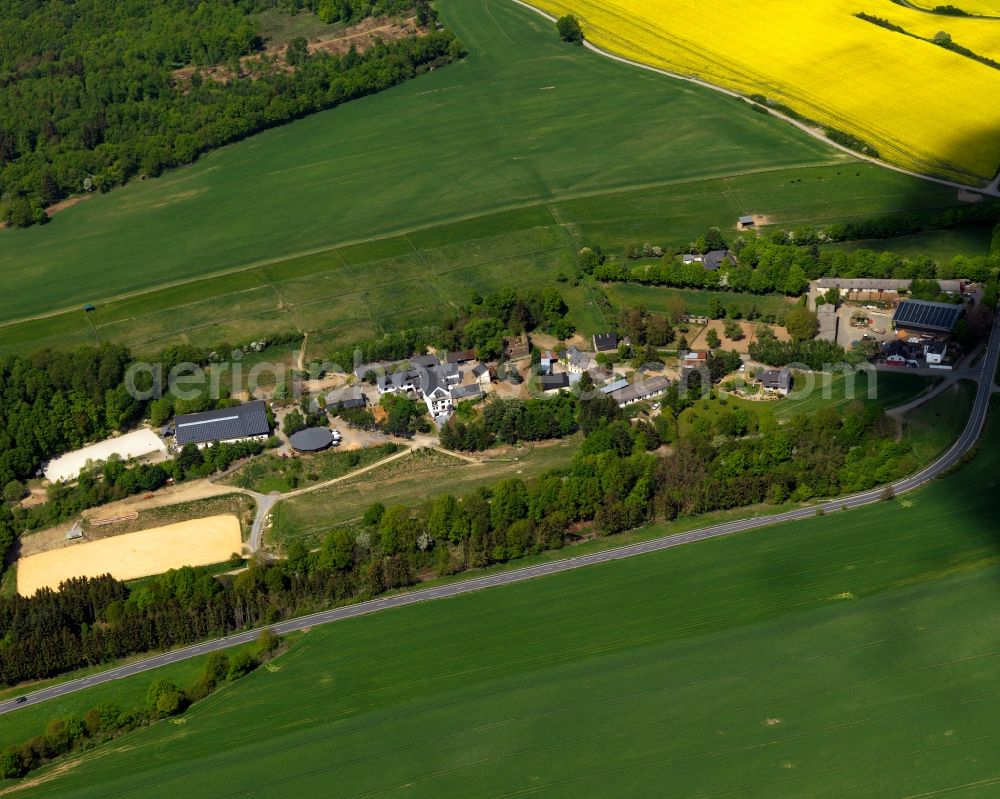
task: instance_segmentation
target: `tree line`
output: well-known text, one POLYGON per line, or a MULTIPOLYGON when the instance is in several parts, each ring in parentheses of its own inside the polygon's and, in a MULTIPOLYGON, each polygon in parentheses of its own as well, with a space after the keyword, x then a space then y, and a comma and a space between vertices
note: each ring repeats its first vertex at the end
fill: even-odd
POLYGON ((823 240, 814 233, 801 230, 792 236, 779 230, 769 238, 758 238, 752 234, 742 234, 730 243, 721 238, 718 246, 731 252, 730 258, 718 270, 706 269, 698 260, 687 264, 673 251, 667 250, 657 262, 629 266, 625 261, 606 259, 595 262, 591 248, 581 251, 580 263, 595 279, 605 282, 632 282, 649 285, 729 291, 762 295, 776 293, 799 297, 807 288, 810 281, 823 277, 921 279, 928 280, 963 279, 984 283, 994 276, 1000 265, 1000 250, 995 248, 990 256, 957 256, 947 261, 938 261, 927 256, 905 257, 889 252, 878 252, 865 248, 849 251, 819 247, 823 240))
POLYGON ((434 12, 424 0, 319 0, 241 0, 231 3, 180 4, 174 0, 148 0, 138 11, 123 0, 83 0, 68 4, 15 0, 0 7, 0 183, 7 221, 19 227, 48 221, 43 209, 74 193, 108 190, 140 175, 157 176, 165 169, 193 162, 202 153, 294 119, 387 88, 462 56, 461 44, 447 31, 436 29, 434 12), (318 10, 326 21, 353 22, 367 15, 413 11, 433 30, 424 35, 377 43, 364 52, 309 53, 304 39, 296 41, 283 58, 260 55, 247 75, 239 58, 259 51, 263 44, 256 15, 263 10, 318 10), (222 82, 204 78, 198 68, 226 63, 231 78, 222 82), (197 67, 190 77, 178 77, 176 69, 190 65, 197 67))

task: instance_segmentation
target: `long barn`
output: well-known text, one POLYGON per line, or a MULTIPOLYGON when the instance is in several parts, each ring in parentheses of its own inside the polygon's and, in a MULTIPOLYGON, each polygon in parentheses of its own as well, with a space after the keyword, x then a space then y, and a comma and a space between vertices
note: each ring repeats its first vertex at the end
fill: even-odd
POLYGON ((935 336, 947 336, 951 334, 963 310, 962 305, 916 300, 906 300, 897 307, 893 316, 893 323, 897 330, 902 330, 919 334, 927 334, 935 336))

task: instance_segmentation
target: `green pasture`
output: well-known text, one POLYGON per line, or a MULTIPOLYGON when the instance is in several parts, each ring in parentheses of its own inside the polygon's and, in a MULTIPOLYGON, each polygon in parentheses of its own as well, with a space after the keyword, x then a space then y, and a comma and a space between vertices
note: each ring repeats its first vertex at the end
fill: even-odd
MULTIPOLYGON (((739 212, 767 213, 775 223, 814 222, 954 204, 953 191, 855 161, 773 119, 718 94, 617 63, 559 42, 550 23, 506 0, 467 4, 444 0, 440 12, 469 49, 468 59, 380 94, 274 129, 210 154, 191 166, 96 197, 59 214, 48 227, 3 232, 0 238, 0 321, 11 322, 58 311, 66 312, 0 328, 0 350, 76 345, 97 340, 118 340, 144 353, 178 340, 201 346, 295 331, 313 332, 332 347, 360 337, 440 319, 442 309, 496 286, 550 284, 572 265, 573 252, 582 241, 614 247, 635 240, 682 246, 711 224, 731 229, 739 212), (86 302, 98 305, 90 319, 80 310, 86 302)), ((574 320, 583 326, 598 320, 587 307, 574 320)))
POLYGON ((23 796, 252 796, 336 792, 342 796, 651 795, 764 797, 988 796, 1000 781, 995 720, 1000 704, 995 628, 1000 614, 1000 554, 991 493, 1000 463, 1000 426, 993 420, 981 456, 958 472, 902 499, 450 599, 355 619, 307 632, 273 672, 259 671, 191 709, 181 725, 162 723, 130 735, 126 746, 100 747, 38 785, 24 787, 23 796))
POLYGON ((864 248, 880 252, 891 252, 904 257, 916 257, 927 256, 944 263, 959 255, 971 257, 986 256, 990 255, 991 233, 990 227, 973 227, 954 230, 936 231, 922 233, 890 239, 863 240, 827 245, 823 248, 851 251, 864 248))
POLYGON ((678 298, 683 302, 687 312, 693 315, 709 315, 711 301, 717 298, 725 309, 736 308, 746 317, 751 309, 755 309, 762 315, 781 315, 794 305, 794 300, 780 295, 755 295, 735 292, 682 289, 627 283, 613 283, 600 286, 602 290, 616 309, 625 309, 643 306, 648 311, 658 313, 671 313, 678 298))
POLYGON ((339 451, 335 449, 315 454, 304 454, 291 458, 283 458, 273 454, 266 454, 252 459, 223 480, 227 484, 256 491, 260 493, 287 492, 341 477, 355 470, 363 468, 392 455, 402 449, 399 445, 390 443, 353 451, 339 451))
POLYGON ((532 446, 528 445, 483 454, 485 462, 473 463, 437 450, 420 450, 351 479, 282 502, 274 508, 274 522, 267 536, 267 543, 280 547, 296 537, 314 545, 332 528, 357 522, 372 503, 380 502, 386 506, 399 505, 415 506, 444 492, 458 496, 470 493, 481 487, 491 487, 501 480, 513 477, 527 479, 547 471, 568 465, 579 445, 579 437, 575 436, 561 441, 532 446))
POLYGON ((934 386, 940 379, 900 372, 882 372, 873 373, 863 372, 849 376, 843 372, 832 373, 795 373, 792 392, 787 397, 768 404, 777 419, 785 420, 799 414, 811 414, 826 407, 841 411, 853 401, 860 401, 866 404, 877 404, 888 410, 908 402, 934 386))

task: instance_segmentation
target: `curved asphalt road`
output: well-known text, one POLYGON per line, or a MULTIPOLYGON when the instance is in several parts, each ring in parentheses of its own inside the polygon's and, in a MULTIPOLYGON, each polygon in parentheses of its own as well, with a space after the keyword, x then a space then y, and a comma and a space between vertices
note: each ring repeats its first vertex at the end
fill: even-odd
MULTIPOLYGON (((618 548, 518 569, 372 600, 285 621, 271 626, 276 633, 282 634, 402 606, 454 596, 671 548, 694 542, 752 530, 784 522, 814 517, 819 507, 829 512, 880 502, 884 487, 836 499, 820 505, 801 508, 775 515, 734 521, 618 548)), ((27 695, 28 701, 20 704, 10 700, 0 704, 0 714, 10 712, 95 685, 105 683, 199 655, 254 641, 259 635, 260 630, 252 630, 171 651, 133 663, 46 688, 27 695)), ((941 458, 920 472, 893 485, 896 495, 911 491, 931 481, 955 465, 976 444, 985 424, 1000 352, 1000 326, 995 320, 988 348, 978 373, 979 388, 969 421, 961 436, 941 458)))

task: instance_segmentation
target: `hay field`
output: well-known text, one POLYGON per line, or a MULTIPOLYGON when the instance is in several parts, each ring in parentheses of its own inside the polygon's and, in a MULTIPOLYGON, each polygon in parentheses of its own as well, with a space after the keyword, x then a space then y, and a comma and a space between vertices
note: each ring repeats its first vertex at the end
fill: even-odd
POLYGON ((161 573, 173 568, 213 564, 226 560, 232 553, 241 551, 242 545, 239 520, 234 515, 219 515, 65 547, 31 556, 18 562, 17 575, 17 591, 23 596, 31 596, 41 587, 57 588, 61 581, 74 577, 107 574, 125 580, 161 573))
POLYGON ((934 32, 954 29, 953 40, 968 47, 996 40, 997 21, 956 18, 905 9, 888 0, 830 0, 808 3, 797 0, 763 0, 749 7, 731 0, 705 0, 699 2, 668 0, 534 0, 533 4, 554 15, 576 14, 591 42, 611 52, 676 73, 694 76, 747 95, 756 93, 785 104, 806 117, 851 134, 876 147, 884 159, 913 170, 973 184, 984 184, 996 174, 1000 159, 1000 123, 993 104, 982 100, 1000 96, 1000 71, 930 43, 892 31, 854 17, 859 11, 934 32))

